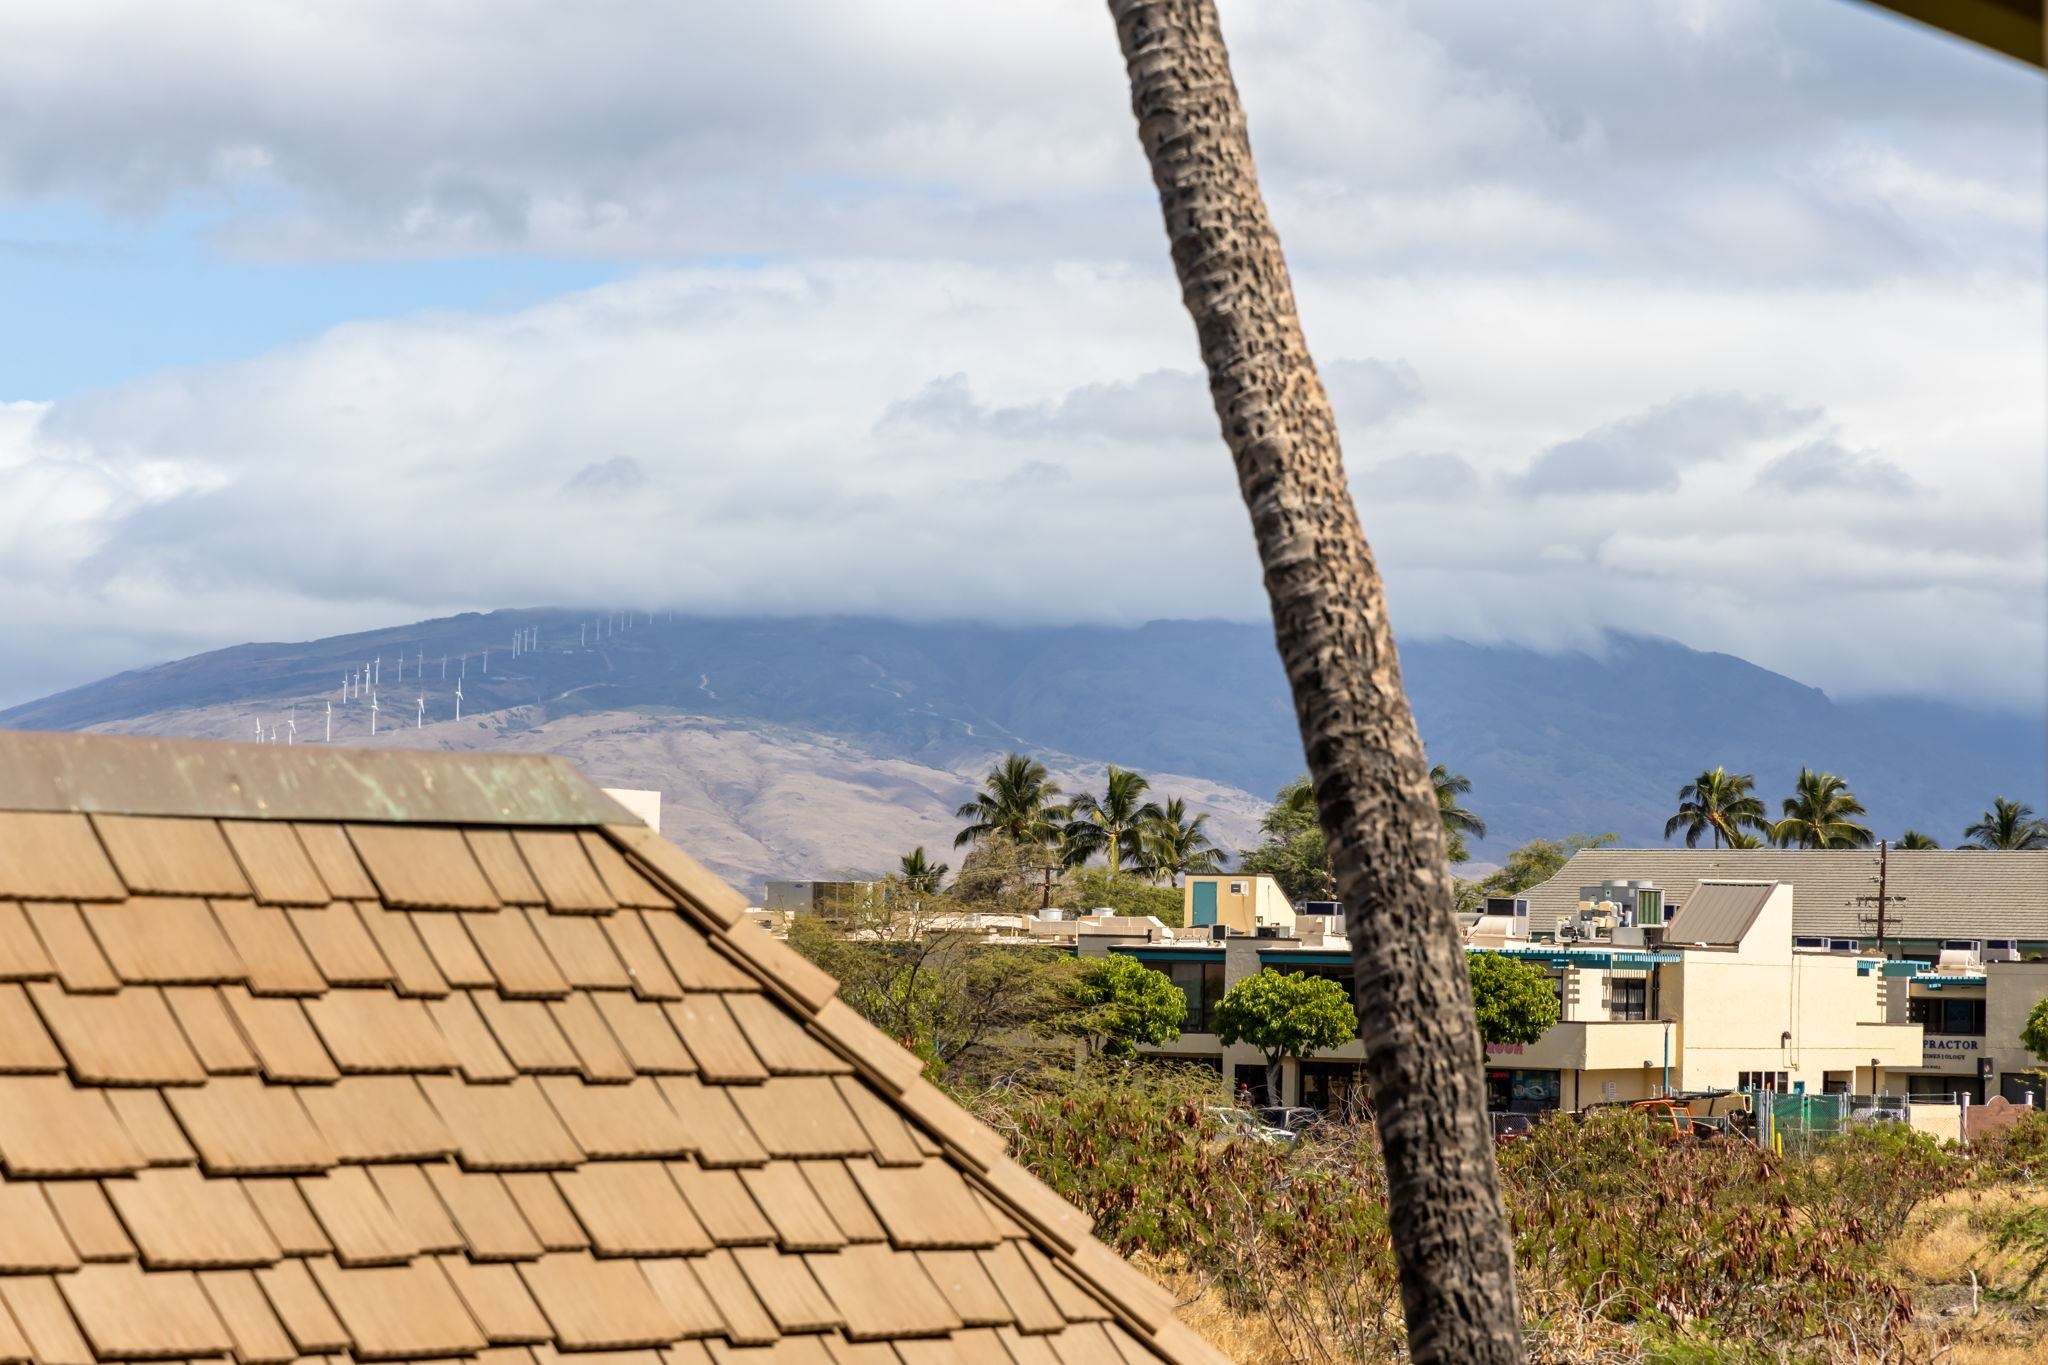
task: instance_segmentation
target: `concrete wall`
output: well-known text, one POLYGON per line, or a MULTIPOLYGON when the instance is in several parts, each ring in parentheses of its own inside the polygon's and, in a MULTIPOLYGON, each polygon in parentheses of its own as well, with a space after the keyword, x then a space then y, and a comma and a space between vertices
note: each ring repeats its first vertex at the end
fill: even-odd
POLYGON ((1215 890, 1216 923, 1228 926, 1237 932, 1248 935, 1261 925, 1292 927, 1295 921, 1294 909, 1275 880, 1267 876, 1222 874, 1215 876, 1189 876, 1184 879, 1183 924, 1195 925, 1196 887, 1213 886, 1215 890))

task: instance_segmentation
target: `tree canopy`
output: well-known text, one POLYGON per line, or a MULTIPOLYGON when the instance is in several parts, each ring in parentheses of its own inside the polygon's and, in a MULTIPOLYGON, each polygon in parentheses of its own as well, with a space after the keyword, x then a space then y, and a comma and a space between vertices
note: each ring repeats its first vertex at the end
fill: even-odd
POLYGON ((1466 958, 1481 1038, 1488 1044, 1529 1044, 1538 1041, 1560 1018, 1558 1001, 1550 976, 1536 965, 1495 953, 1472 953, 1466 958))
POLYGON ((929 862, 924 849, 921 845, 899 858, 899 875, 906 888, 912 892, 927 893, 938 891, 949 868, 949 864, 929 862))
POLYGON ((1430 776, 1441 822, 1445 832, 1447 861, 1455 864, 1469 861, 1470 853, 1465 836, 1484 838, 1487 832, 1486 821, 1458 803, 1460 797, 1470 792, 1472 785, 1468 777, 1449 772, 1446 765, 1439 763, 1432 766, 1430 776))
POLYGON ((1680 789, 1677 813, 1667 821, 1663 836, 1668 840, 1683 829, 1687 847, 1694 848, 1703 836, 1710 837, 1714 848, 1745 846, 1736 842, 1747 830, 1767 834, 1771 828, 1762 800, 1754 795, 1754 779, 1752 774, 1731 774, 1719 765, 1702 773, 1680 789))
POLYGON ((2020 1036, 2022 1044, 2040 1061, 2048 1062, 2048 998, 2043 998, 2032 1007, 2025 1021, 2020 1036))
POLYGON ((1084 911, 1104 907, 1114 910, 1118 915, 1155 917, 1168 926, 1179 928, 1182 918, 1184 896, 1180 888, 1154 885, 1128 873, 1116 873, 1105 867, 1091 866, 1067 869, 1055 886, 1054 895, 1058 904, 1084 911))
POLYGON ((1339 1046, 1357 1036, 1357 1018, 1350 994, 1333 980, 1303 973, 1285 973, 1268 968, 1233 985, 1215 1008, 1215 1028, 1220 1041, 1227 1045, 1241 1042, 1257 1048, 1266 1058, 1269 1096, 1279 1095, 1281 1063, 1286 1056, 1301 1058, 1317 1050, 1339 1046))
POLYGON ((2032 850, 2048 848, 2048 823, 2035 817, 2033 809, 2026 804, 1996 797, 1992 808, 1964 830, 1965 843, 1959 847, 1986 850, 2032 850))
POLYGON ((1109 1057, 1129 1057, 1139 1044, 1162 1045, 1177 1039, 1188 1008, 1187 995, 1162 972, 1153 970, 1128 955, 1114 954, 1085 963, 1072 990, 1073 1011, 1067 1025, 1074 1033, 1089 1038, 1093 1047, 1109 1057))
POLYGON ((956 817, 968 822, 955 838, 955 847, 979 843, 996 836, 1024 846, 1047 846, 1059 840, 1068 816, 1068 807, 1059 801, 1061 790, 1044 765, 1020 753, 1011 753, 987 774, 982 790, 956 810, 956 817))
POLYGON ((1151 784, 1142 774, 1113 765, 1108 765, 1102 797, 1085 792, 1074 796, 1069 806, 1069 819, 1064 829, 1066 860, 1073 865, 1100 854, 1113 872, 1139 859, 1141 830, 1163 818, 1158 804, 1143 799, 1151 784))
POLYGON ((1851 818, 1867 813, 1841 776, 1802 767, 1793 795, 1782 800, 1782 818, 1770 827, 1771 838, 1781 847, 1809 849, 1845 849, 1870 847, 1876 840, 1870 829, 1851 818))

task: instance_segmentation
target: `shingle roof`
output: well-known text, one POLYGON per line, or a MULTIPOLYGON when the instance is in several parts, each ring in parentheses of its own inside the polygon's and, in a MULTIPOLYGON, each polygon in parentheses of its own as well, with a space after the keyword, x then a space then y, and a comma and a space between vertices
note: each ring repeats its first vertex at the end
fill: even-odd
MULTIPOLYGON (((1521 893, 1530 900, 1532 926, 1545 931, 1576 907, 1580 888, 1612 879, 1648 879, 1665 890, 1667 902, 1685 902, 1701 880, 1778 881, 1793 885, 1794 932, 1800 934, 1872 937, 1878 870, 1877 850, 1718 850, 1604 848, 1577 852, 1553 878, 1521 893)), ((2006 938, 2048 942, 2048 852, 1890 849, 1887 860, 1887 937, 1895 939, 1935 940, 1949 937, 2006 938)))
POLYGON ((1737 947, 1776 888, 1776 882, 1702 881, 1683 903, 1681 911, 1668 921, 1662 938, 1664 943, 1721 947, 1737 947))
POLYGON ((0 1365, 233 1356, 244 1364, 463 1358, 489 1365, 555 1365, 557 1353, 604 1352, 603 1365, 968 1361, 1221 1360, 1174 1318, 1167 1294, 1089 1237, 1087 1220, 1012 1162, 999 1139, 923 1080, 917 1060, 837 1001, 833 981, 742 918, 742 899, 555 760, 0 733, 0 1365))

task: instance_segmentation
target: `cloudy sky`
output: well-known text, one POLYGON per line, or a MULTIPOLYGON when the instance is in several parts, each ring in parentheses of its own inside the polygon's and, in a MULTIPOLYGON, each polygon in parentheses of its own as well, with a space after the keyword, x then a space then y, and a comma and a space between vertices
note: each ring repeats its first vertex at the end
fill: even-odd
MULTIPOLYGON (((681 7, 656 0, 354 0, 313 7, 226 0, 9 0, 0 31, 0 704, 219 643, 299 638, 480 606, 605 603, 722 612, 849 611, 1041 621, 1259 615, 1263 606, 1249 535, 1170 272, 1110 25, 1099 0, 864 0, 681 7)), ((1224 0, 1223 13, 1262 171, 1402 633, 1572 646, 1615 627, 1735 652, 1840 694, 1919 693, 2012 707, 2039 704, 2048 654, 2048 355, 2043 241, 2048 101, 2039 75, 1840 0, 1224 0)))

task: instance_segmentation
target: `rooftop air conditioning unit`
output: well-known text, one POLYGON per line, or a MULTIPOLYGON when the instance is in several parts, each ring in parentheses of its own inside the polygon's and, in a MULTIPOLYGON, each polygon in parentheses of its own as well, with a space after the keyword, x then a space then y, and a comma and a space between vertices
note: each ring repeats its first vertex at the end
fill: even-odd
POLYGON ((1228 926, 1223 924, 1209 925, 1209 936, 1212 941, 1222 941, 1228 938, 1230 931, 1228 926))
POLYGON ((1280 926, 1274 925, 1257 925, 1255 929, 1255 937, 1262 939, 1275 939, 1280 937, 1280 926))
POLYGON ((1484 913, 1489 916, 1502 916, 1526 919, 1529 914, 1529 902, 1526 898, 1516 897, 1486 897, 1484 904, 1484 913))
POLYGON ((1828 940, 1819 936, 1794 936, 1793 945, 1795 949, 1824 950, 1828 945, 1828 940))
POLYGON ((1829 951, 1853 953, 1859 952, 1861 947, 1860 940, 1853 938, 1829 938, 1826 943, 1829 951))
POLYGON ((1343 909, 1341 902, 1326 900, 1311 900, 1303 903, 1300 913, 1307 915, 1316 915, 1332 917, 1342 917, 1343 909))
POLYGON ((2018 939, 1990 939, 1984 941, 1982 953, 1983 960, 1988 961, 2015 962, 2020 960, 2018 939))
POLYGON ((1943 951, 1958 951, 1973 952, 1978 950, 1983 946, 1978 940, 1956 939, 1943 940, 1941 946, 1943 951))

